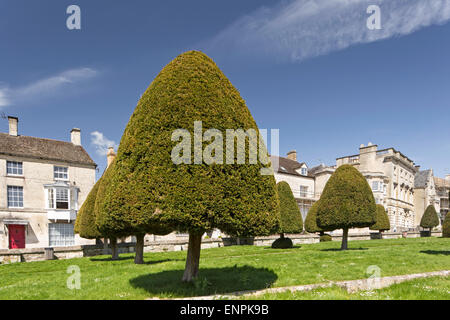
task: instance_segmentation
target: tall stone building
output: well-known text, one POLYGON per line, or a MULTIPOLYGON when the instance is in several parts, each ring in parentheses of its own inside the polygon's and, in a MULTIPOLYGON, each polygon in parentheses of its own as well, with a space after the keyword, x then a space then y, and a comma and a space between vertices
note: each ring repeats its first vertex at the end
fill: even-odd
POLYGON ((415 177, 419 170, 412 160, 400 152, 392 148, 378 150, 378 146, 369 143, 368 146, 360 145, 359 154, 342 157, 337 159, 337 167, 345 164, 349 164, 357 168, 367 180, 373 192, 377 204, 382 204, 387 210, 391 225, 391 229, 395 231, 414 229, 416 226, 414 191, 415 177))
POLYGON ((96 165, 81 145, 81 133, 79 129, 72 129, 71 134, 71 142, 61 141, 18 135, 18 119, 14 117, 9 117, 9 133, 0 133, 0 249, 9 249, 55 246, 66 246, 91 242, 74 235, 73 228, 78 210, 95 183, 96 165))

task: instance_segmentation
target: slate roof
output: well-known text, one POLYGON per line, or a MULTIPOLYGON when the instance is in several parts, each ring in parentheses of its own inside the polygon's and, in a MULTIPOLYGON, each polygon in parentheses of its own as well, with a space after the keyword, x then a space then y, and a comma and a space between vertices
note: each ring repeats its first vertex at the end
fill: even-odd
POLYGON ((276 172, 294 175, 303 177, 304 176, 300 174, 295 171, 299 169, 306 163, 300 163, 297 161, 292 160, 287 158, 275 156, 271 156, 271 161, 273 166, 275 160, 278 158, 279 163, 278 164, 278 169, 274 168, 275 173, 276 172))
POLYGON ((414 181, 414 187, 417 188, 424 188, 426 187, 428 182, 430 179, 432 174, 432 170, 424 170, 416 173, 414 181))
POLYGON ((14 156, 57 161, 68 163, 92 166, 95 167, 97 166, 82 146, 75 145, 69 142, 26 136, 12 136, 7 133, 0 133, 0 155, 14 156))

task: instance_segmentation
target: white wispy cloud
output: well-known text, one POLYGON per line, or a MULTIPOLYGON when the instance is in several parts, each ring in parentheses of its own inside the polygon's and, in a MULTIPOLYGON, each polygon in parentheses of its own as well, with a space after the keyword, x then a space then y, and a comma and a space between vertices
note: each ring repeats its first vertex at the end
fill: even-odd
POLYGON ((450 0, 291 0, 272 7, 263 7, 248 15, 242 17, 226 28, 206 44, 206 50, 225 50, 231 54, 235 52, 248 54, 251 56, 263 54, 295 62, 346 48, 353 45, 372 42, 393 37, 407 35, 427 26, 443 24, 450 20, 450 0), (367 25, 367 20, 370 15, 366 12, 369 5, 378 5, 381 9, 381 30, 368 30, 367 25))
POLYGON ((116 142, 112 140, 107 139, 104 135, 104 134, 98 131, 95 131, 91 133, 91 144, 95 146, 96 152, 99 156, 106 156, 109 147, 114 147, 112 148, 117 149, 118 146, 116 142))
POLYGON ((98 71, 84 66, 83 68, 71 69, 49 77, 41 79, 23 86, 11 87, 4 86, 3 88, 0 88, 0 107, 3 107, 13 105, 19 102, 25 102, 30 101, 50 95, 61 94, 61 90, 69 86, 73 86, 98 75, 98 71))

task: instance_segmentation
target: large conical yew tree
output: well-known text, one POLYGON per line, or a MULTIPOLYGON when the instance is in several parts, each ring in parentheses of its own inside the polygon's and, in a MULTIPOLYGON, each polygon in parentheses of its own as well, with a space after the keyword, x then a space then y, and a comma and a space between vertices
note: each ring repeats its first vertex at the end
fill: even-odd
MULTIPOLYGON (((150 225, 169 226, 189 233, 189 241, 184 281, 190 281, 197 276, 198 270, 202 236, 204 232, 217 228, 233 236, 268 235, 277 231, 279 223, 279 205, 274 175, 261 175, 261 168, 270 168, 270 163, 264 164, 259 160, 253 165, 247 161, 243 164, 227 164, 227 160, 236 160, 239 155, 227 152, 226 143, 226 130, 252 129, 259 133, 255 122, 239 93, 211 59, 201 52, 191 51, 178 56, 162 70, 142 96, 123 134, 116 158, 117 167, 105 195, 104 210, 111 213, 113 220, 123 221, 116 216, 127 215, 133 218, 124 223, 123 228, 135 225, 143 225, 143 232, 150 225)), ((248 160, 250 148, 246 148, 244 156, 248 160)), ((263 153, 267 156, 265 146, 260 142, 263 153)), ((239 140, 231 137, 231 144, 239 140)))
POLYGON ((383 205, 380 204, 376 205, 377 210, 376 219, 376 223, 369 227, 370 230, 378 230, 382 237, 382 232, 386 231, 390 229, 390 223, 389 218, 383 205))
POLYGON ((291 189, 288 183, 284 181, 280 181, 277 185, 278 193, 280 204, 280 214, 281 218, 280 233, 280 238, 275 241, 272 245, 273 248, 291 248, 293 245, 292 240, 284 236, 285 233, 301 233, 303 230, 303 221, 302 216, 297 203, 295 199, 291 189))
POLYGON ((350 165, 343 165, 336 170, 327 183, 320 199, 317 214, 317 223, 319 227, 328 230, 343 229, 343 236, 341 250, 347 250, 348 230, 351 228, 360 228, 372 226, 376 221, 376 205, 372 191, 366 180, 358 170, 350 165))
POLYGON ((439 218, 437 214, 437 212, 434 206, 433 205, 429 205, 426 209, 421 219, 420 226, 423 228, 429 228, 430 234, 432 229, 432 228, 437 227, 439 224, 439 218))

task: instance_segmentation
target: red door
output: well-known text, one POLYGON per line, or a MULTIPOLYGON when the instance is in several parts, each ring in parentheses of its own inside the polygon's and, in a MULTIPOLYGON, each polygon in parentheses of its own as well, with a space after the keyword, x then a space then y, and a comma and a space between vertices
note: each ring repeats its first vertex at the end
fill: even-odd
POLYGON ((25 248, 25 226, 23 225, 9 225, 9 248, 12 249, 18 249, 25 248))

